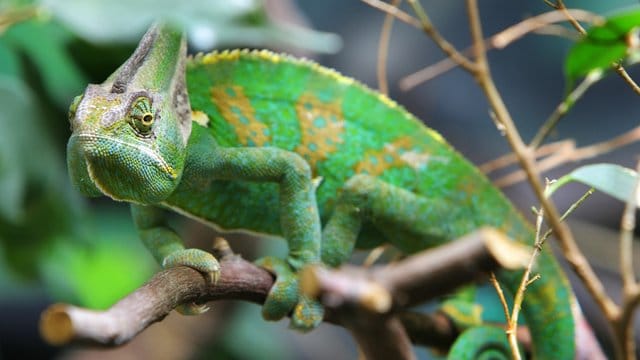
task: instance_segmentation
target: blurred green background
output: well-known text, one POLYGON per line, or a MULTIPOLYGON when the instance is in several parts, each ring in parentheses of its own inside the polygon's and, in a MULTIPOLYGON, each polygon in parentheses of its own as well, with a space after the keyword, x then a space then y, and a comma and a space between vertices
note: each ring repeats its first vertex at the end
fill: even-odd
MULTIPOLYGON (((355 358, 356 349, 345 331, 325 324, 312 336, 302 336, 286 330, 286 321, 275 324, 262 322, 257 305, 216 303, 208 316, 187 319, 172 315, 162 324, 154 325, 142 339, 116 352, 90 352, 84 349, 53 349, 42 343, 37 334, 38 314, 50 303, 62 301, 98 309, 105 308, 149 278, 158 269, 136 237, 127 206, 104 199, 86 200, 71 188, 66 172, 65 147, 69 131, 66 112, 71 99, 82 92, 87 83, 100 83, 128 57, 153 18, 163 18, 187 27, 191 52, 238 47, 264 47, 310 57, 375 87, 376 52, 383 14, 356 0, 307 1, 211 0, 172 1, 132 0, 0 0, 0 359, 33 358, 136 357, 167 358, 355 358)), ((393 84, 401 77, 441 59, 443 55, 416 29, 396 24, 390 50, 389 74, 392 97, 440 132, 475 163, 485 162, 509 151, 488 117, 486 102, 469 76, 456 69, 410 92, 401 94, 393 84)), ((561 66, 571 41, 555 37, 530 36, 505 49, 490 54, 495 79, 525 138, 530 138, 561 99, 565 88, 561 66)), ((617 77, 609 77, 594 87, 559 126, 553 138, 573 137, 581 145, 604 140, 637 126, 640 113, 638 98, 617 77)), ((481 2, 485 34, 493 34, 528 16, 550 10, 543 2, 508 2, 493 0, 481 2)), ((464 1, 425 3, 437 27, 461 49, 469 44, 464 1)), ((596 194, 574 217, 590 225, 577 225, 579 229, 594 227, 616 230, 622 204, 596 194)), ((239 235, 233 249, 251 259, 262 253, 283 252, 282 243, 271 241, 242 242, 239 235)), ((176 219, 176 227, 195 244, 206 247, 213 234, 200 226, 176 219)), ((602 14, 635 2, 621 0, 605 2, 593 0, 570 4, 602 14)), ((639 146, 634 145, 597 159, 634 167, 639 146)), ((524 210, 536 204, 527 186, 517 185, 504 190, 524 210)), ((589 230, 585 238, 595 254, 615 241, 589 230)), ((573 202, 584 189, 578 187, 562 192, 557 200, 562 208, 573 202)), ((598 258, 598 265, 614 284, 615 259, 598 258)), ((551 178, 567 172, 574 164, 549 172, 551 178)), ((633 68, 630 75, 640 78, 633 68)))

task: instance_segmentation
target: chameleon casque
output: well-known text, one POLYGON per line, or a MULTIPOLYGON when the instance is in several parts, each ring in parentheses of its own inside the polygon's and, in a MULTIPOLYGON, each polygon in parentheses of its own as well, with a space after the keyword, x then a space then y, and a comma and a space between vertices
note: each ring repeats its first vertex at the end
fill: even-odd
MULTIPOLYGON (((474 167, 436 133, 388 98, 336 72, 313 63, 265 51, 229 51, 187 58, 183 34, 165 25, 154 25, 144 36, 133 55, 101 85, 89 85, 83 95, 76 97, 70 109, 71 136, 68 145, 68 167, 73 184, 88 196, 105 195, 119 201, 130 201, 134 222, 145 245, 163 266, 188 265, 216 279, 220 267, 212 255, 199 249, 185 249, 180 238, 166 224, 166 209, 223 229, 239 229, 280 236, 287 240, 289 249, 287 259, 267 258, 258 262, 278 275, 276 282, 262 310, 266 319, 279 319, 292 312, 292 326, 304 330, 314 328, 322 319, 322 307, 315 301, 298 295, 296 272, 306 264, 320 262, 335 267, 348 260, 354 248, 368 248, 388 242, 407 254, 442 244, 488 224, 523 243, 533 244, 533 231, 505 197, 474 167)), ((529 286, 522 309, 533 338, 534 354, 537 358, 570 359, 574 357, 574 321, 571 309, 573 298, 568 282, 552 255, 543 251, 536 268, 542 277, 529 286)), ((515 290, 522 273, 501 271, 497 278, 511 290, 515 290)), ((183 312, 199 312, 194 304, 182 307, 183 312)))

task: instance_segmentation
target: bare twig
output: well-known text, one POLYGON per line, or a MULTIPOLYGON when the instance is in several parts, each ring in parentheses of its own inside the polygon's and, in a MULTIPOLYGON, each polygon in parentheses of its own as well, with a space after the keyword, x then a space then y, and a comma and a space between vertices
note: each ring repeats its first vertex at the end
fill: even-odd
POLYGON ((474 71, 475 64, 462 54, 449 42, 441 35, 433 25, 428 16, 418 1, 414 0, 408 0, 409 3, 417 14, 421 24, 422 29, 445 54, 457 64, 468 71, 474 71))
MULTIPOLYGON (((623 295, 622 308, 617 317, 609 320, 612 322, 616 336, 616 352, 619 359, 631 359, 635 357, 635 345, 633 323, 633 315, 640 300, 640 286, 636 280, 633 265, 633 235, 635 227, 636 217, 637 200, 640 195, 640 177, 636 182, 634 189, 629 195, 621 221, 620 244, 620 270, 623 282, 623 295)), ((640 163, 639 161, 635 171, 640 171, 640 163)))
POLYGON ((504 292, 501 286, 494 273, 491 273, 489 278, 490 282, 494 287, 502 305, 506 321, 508 324, 511 320, 511 315, 509 309, 508 303, 504 294, 504 292))
POLYGON ((560 221, 560 217, 557 210, 552 202, 545 198, 532 150, 525 145, 493 81, 487 62, 477 4, 477 0, 467 0, 473 42, 476 50, 478 69, 474 74, 481 88, 484 92, 494 113, 505 128, 505 136, 522 166, 547 218, 549 225, 554 231, 567 260, 605 314, 610 315, 617 313, 616 305, 606 294, 604 287, 577 245, 569 228, 560 221))
MULTIPOLYGON (((535 151, 535 155, 538 159, 549 156, 538 162, 537 166, 538 172, 544 172, 566 163, 571 162, 575 162, 599 156, 636 142, 640 139, 640 127, 636 127, 618 136, 608 140, 578 148, 577 149, 574 141, 569 139, 543 145, 535 151)), ((489 174, 497 170, 518 162, 518 159, 515 153, 509 153, 479 166, 479 167, 485 174, 489 174)), ((496 179, 492 182, 497 186, 504 187, 512 185, 526 179, 526 173, 521 169, 513 172, 496 179)))
MULTIPOLYGON (((379 42, 378 51, 377 74, 379 91, 388 96, 388 85, 386 69, 388 52, 391 32, 393 25, 394 16, 388 13, 387 13, 384 20, 381 31, 379 42)), ((401 0, 393 0, 391 3, 392 6, 397 8, 401 2, 401 0)))
POLYGON ((371 6, 380 10, 385 13, 389 14, 393 16, 399 20, 419 29, 422 29, 420 21, 407 13, 401 10, 397 7, 384 2, 380 0, 361 0, 371 6))
MULTIPOLYGON (((536 32, 551 24, 559 22, 567 21, 566 15, 559 11, 553 11, 529 18, 509 27, 485 40, 485 45, 487 50, 496 49, 503 49, 515 41, 530 33, 536 32)), ((457 62, 448 57, 438 62, 401 79, 399 85, 402 90, 406 91, 443 73, 458 66, 457 62)), ((571 10, 567 10, 573 17, 584 21, 593 22, 597 22, 602 20, 602 18, 592 13, 582 10, 575 9, 571 10)), ((463 54, 468 54, 472 51, 473 46, 463 50, 463 54)))
POLYGON ((534 137, 528 147, 535 148, 540 146, 544 140, 561 119, 583 95, 590 87, 602 78, 602 74, 600 73, 593 72, 586 76, 583 80, 577 87, 570 92, 567 96, 556 108, 534 137))
MULTIPOLYGON (((594 193, 595 189, 591 188, 587 191, 575 202, 564 212, 560 219, 562 222, 590 196, 594 193)), ((540 239, 540 243, 543 244, 549 236, 553 233, 553 229, 548 229, 542 236, 540 239)))

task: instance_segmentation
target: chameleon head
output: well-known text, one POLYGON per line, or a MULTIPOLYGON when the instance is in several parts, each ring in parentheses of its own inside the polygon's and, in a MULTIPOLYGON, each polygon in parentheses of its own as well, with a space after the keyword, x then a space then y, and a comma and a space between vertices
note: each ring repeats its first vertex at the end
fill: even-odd
POLYGON ((143 90, 114 93, 102 85, 89 85, 84 94, 76 98, 70 108, 70 119, 72 134, 67 147, 67 157, 69 173, 73 183, 83 193, 90 196, 106 195, 116 200, 147 204, 159 202, 169 196, 177 186, 184 162, 186 139, 182 133, 176 112, 171 105, 170 99, 165 99, 163 94, 143 90))
POLYGON ((175 189, 180 179, 185 158, 186 146, 191 130, 191 114, 185 79, 186 43, 181 33, 166 25, 156 24, 147 31, 134 53, 123 65, 102 84, 88 86, 84 94, 75 98, 70 108, 69 116, 72 132, 67 148, 67 159, 70 176, 74 185, 83 193, 90 196, 106 195, 116 200, 145 204, 152 204, 166 199, 175 189))

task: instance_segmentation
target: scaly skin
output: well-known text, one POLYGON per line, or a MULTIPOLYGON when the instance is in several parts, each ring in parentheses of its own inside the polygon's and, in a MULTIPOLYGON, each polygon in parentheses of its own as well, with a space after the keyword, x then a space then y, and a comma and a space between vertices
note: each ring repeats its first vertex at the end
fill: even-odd
MULTIPOLYGON (((131 202, 134 220, 147 247, 164 266, 187 265, 216 277, 217 263, 208 252, 184 248, 178 236, 167 227, 162 211, 166 208, 219 228, 238 229, 284 237, 290 245, 286 260, 266 258, 259 263, 277 274, 277 281, 262 311, 267 319, 279 319, 295 308, 291 325, 302 330, 314 328, 322 317, 322 309, 315 301, 297 296, 297 271, 304 265, 319 261, 336 267, 349 258, 354 247, 368 248, 387 241, 408 253, 439 245, 486 225, 496 227, 518 241, 532 244, 533 232, 506 198, 471 164, 448 145, 440 135, 425 126, 391 100, 338 73, 315 64, 268 52, 234 51, 198 56, 185 62, 184 42, 178 33, 158 25, 150 30, 130 60, 101 85, 92 85, 71 106, 72 135, 68 147, 69 170, 74 183, 87 195, 106 195, 118 200, 131 202)), ((571 312, 572 295, 567 281, 553 257, 544 251, 537 266, 542 278, 530 286, 522 309, 534 339, 534 354, 541 358, 571 359, 574 355, 574 324, 571 312)), ((501 272, 498 278, 514 292, 521 276, 520 272, 501 272)), ((460 345, 470 350, 474 345, 460 345)))

